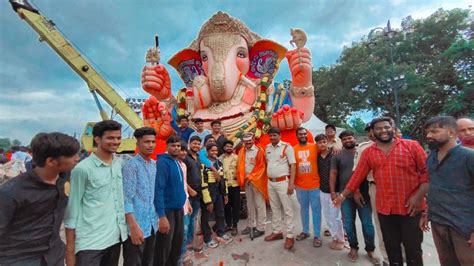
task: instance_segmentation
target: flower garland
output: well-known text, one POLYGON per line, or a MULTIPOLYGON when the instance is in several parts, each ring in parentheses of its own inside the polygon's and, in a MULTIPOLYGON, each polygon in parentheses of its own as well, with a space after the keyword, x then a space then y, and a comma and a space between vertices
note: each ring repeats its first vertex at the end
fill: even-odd
MULTIPOLYGON (((245 132, 253 132, 257 139, 265 132, 267 131, 270 125, 271 117, 271 113, 266 111, 269 98, 268 95, 268 88, 271 84, 270 76, 264 76, 261 80, 257 99, 253 106, 247 111, 238 113, 231 115, 218 118, 221 121, 237 118, 253 112, 252 116, 247 123, 246 123, 238 130, 230 136, 230 139, 241 138, 245 132)), ((177 112, 178 116, 188 115, 186 100, 187 97, 192 97, 192 92, 187 90, 187 88, 181 88, 177 95, 177 112)), ((203 119, 204 122, 211 122, 216 119, 203 119)))
POLYGON ((254 112, 248 123, 244 124, 235 134, 235 137, 241 139, 245 132, 253 132, 257 139, 267 130, 270 124, 271 118, 271 114, 268 112, 266 112, 267 105, 269 97, 268 96, 268 88, 271 84, 269 76, 264 76, 260 82, 260 89, 258 93, 258 97, 254 105, 250 110, 254 112))
POLYGON ((187 115, 186 103, 187 89, 188 88, 184 88, 180 89, 177 95, 177 100, 178 104, 176 108, 177 108, 177 112, 178 116, 183 116, 187 115))

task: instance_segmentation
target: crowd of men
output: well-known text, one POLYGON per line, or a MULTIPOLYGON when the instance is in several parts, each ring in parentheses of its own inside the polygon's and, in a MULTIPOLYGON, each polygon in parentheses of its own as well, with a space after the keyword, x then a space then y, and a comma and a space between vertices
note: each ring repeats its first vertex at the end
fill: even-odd
POLYGON ((39 133, 31 142, 32 168, 0 186, 0 265, 65 265, 108 265, 118 265, 122 249, 124 265, 192 265, 191 249, 200 251, 231 243, 236 235, 249 235, 252 240, 265 235, 264 241, 283 241, 283 249, 292 250, 296 242, 311 237, 310 224, 312 220, 313 246, 317 248, 323 245, 322 234, 332 237, 329 249, 342 250, 349 244, 348 259, 355 263, 358 259, 359 243, 355 224, 357 213, 361 222, 365 248, 369 259, 375 264, 388 263, 392 265, 423 265, 422 247, 423 232, 431 229, 441 265, 474 265, 474 130, 474 121, 468 118, 456 120, 448 115, 428 119, 424 127, 428 147, 431 151, 428 155, 417 141, 404 139, 398 134, 392 119, 388 117, 375 118, 365 127, 369 141, 357 144, 356 133, 346 129, 336 137, 336 126, 327 125, 325 133, 310 138, 310 132, 302 127, 296 130, 298 144, 294 146, 282 141, 279 128, 270 128, 268 132, 270 143, 263 147, 257 143, 252 132, 242 135, 242 147, 225 138, 218 120, 211 122, 211 132, 204 129, 202 120, 193 121, 196 130, 190 128, 187 117, 179 117, 175 134, 166 140, 166 152, 153 159, 156 135, 154 128, 144 127, 136 130, 137 154, 126 162, 115 155, 121 141, 121 124, 111 120, 99 122, 92 128, 96 150, 80 161, 79 144, 74 138, 60 133, 39 133), (245 191, 247 214, 247 227, 239 233, 238 226, 241 203, 241 190, 245 191), (267 201, 272 212, 271 231, 265 229, 267 201), (298 206, 303 232, 295 232, 298 206), (375 233, 379 238, 378 245, 383 258, 375 256, 375 233), (62 242, 59 232, 63 222, 65 227, 66 245, 62 242), (327 224, 328 230, 321 230, 322 215, 327 224), (198 235, 202 235, 203 245, 196 245, 198 235))

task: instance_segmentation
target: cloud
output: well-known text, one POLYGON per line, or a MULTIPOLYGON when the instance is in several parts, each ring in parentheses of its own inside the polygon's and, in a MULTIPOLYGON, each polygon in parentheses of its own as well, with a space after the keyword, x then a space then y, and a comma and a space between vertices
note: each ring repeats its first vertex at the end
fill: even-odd
MULTIPOLYGON (((202 24, 218 10, 223 10, 245 22, 251 29, 263 37, 273 39, 291 49, 289 29, 300 28, 306 30, 309 40, 307 45, 312 51, 314 67, 331 65, 335 63, 344 46, 359 40, 374 27, 384 26, 389 18, 393 26, 397 28, 403 18, 411 14, 415 18, 426 17, 441 7, 448 9, 456 7, 468 8, 470 2, 466 0, 444 1, 440 0, 426 1, 383 0, 352 1, 266 0, 257 1, 243 0, 238 3, 234 1, 139 1, 111 0, 97 1, 93 0, 71 1, 50 0, 34 2, 47 17, 53 20, 62 33, 97 69, 110 84, 124 97, 147 97, 140 87, 140 73, 144 63, 144 56, 148 47, 154 46, 154 35, 159 34, 163 64, 178 50, 186 48, 196 36, 202 24)), ((38 131, 60 130, 67 132, 80 132, 87 121, 99 119, 99 114, 85 83, 47 44, 38 42, 38 35, 13 12, 7 1, 0 1, 0 96, 0 137, 20 138, 26 142, 38 131)), ((168 66, 174 91, 182 87, 183 83, 175 71, 168 66)), ((285 59, 276 78, 280 80, 291 77, 285 59)))

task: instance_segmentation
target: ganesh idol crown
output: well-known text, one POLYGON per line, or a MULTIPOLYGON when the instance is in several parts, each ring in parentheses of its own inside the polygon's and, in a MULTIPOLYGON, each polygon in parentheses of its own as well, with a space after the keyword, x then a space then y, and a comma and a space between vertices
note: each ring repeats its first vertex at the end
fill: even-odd
POLYGON ((143 68, 141 78, 142 88, 151 95, 143 107, 144 124, 156 129, 158 138, 165 139, 173 133, 172 120, 177 116, 185 115, 192 119, 200 118, 208 123, 219 118, 227 138, 234 140, 239 140, 244 132, 252 131, 257 138, 263 136, 269 127, 276 127, 289 135, 293 132, 312 116, 315 104, 314 89, 312 82, 312 65, 310 52, 305 46, 306 34, 301 29, 292 29, 290 33, 292 37, 291 43, 297 47, 289 52, 284 46, 274 41, 265 39, 253 32, 241 21, 223 12, 219 11, 204 23, 194 41, 187 47, 173 55, 168 62, 179 74, 186 87, 179 90, 176 96, 172 94, 170 77, 167 68, 159 62, 159 46, 148 50, 146 57, 147 64, 143 68), (291 74, 291 81, 280 85, 273 81, 281 62, 286 56, 291 74))

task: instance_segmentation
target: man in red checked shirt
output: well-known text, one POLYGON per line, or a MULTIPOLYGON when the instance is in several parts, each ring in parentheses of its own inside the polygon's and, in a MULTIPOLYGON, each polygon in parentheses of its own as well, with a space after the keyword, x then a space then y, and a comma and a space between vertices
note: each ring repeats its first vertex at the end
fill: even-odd
POLYGON ((371 122, 376 140, 375 144, 365 149, 361 155, 360 160, 349 182, 343 192, 338 195, 334 201, 334 205, 339 206, 350 193, 355 191, 366 178, 367 174, 372 170, 377 189, 376 198, 376 207, 387 254, 391 265, 403 265, 401 243, 404 247, 407 265, 423 265, 421 244, 423 240, 423 233, 419 227, 420 212, 426 208, 425 197, 428 187, 428 174, 426 164, 426 153, 416 141, 394 138, 395 131, 393 120, 387 116, 375 119, 371 122))

